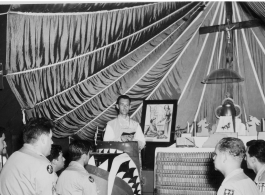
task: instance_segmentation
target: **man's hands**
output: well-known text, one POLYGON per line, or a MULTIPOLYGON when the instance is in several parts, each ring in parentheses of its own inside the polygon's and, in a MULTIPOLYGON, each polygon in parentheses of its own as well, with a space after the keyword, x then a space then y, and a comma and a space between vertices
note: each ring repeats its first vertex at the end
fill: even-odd
POLYGON ((134 135, 123 135, 122 134, 121 139, 122 142, 133 141, 134 137, 134 135))

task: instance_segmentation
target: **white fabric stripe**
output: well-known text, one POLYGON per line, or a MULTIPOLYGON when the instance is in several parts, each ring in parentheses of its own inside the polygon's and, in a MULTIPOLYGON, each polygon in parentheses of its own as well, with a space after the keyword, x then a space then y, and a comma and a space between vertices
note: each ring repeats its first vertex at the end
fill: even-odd
POLYGON ((252 28, 251 31, 255 38, 263 53, 265 56, 265 50, 262 44, 258 38, 257 37, 254 31, 253 30, 252 28))
POLYGON ((149 26, 146 27, 123 38, 117 41, 100 48, 97 49, 81 55, 59 62, 52 64, 51 64, 37 68, 35 68, 28 70, 12 73, 6 74, 6 76, 10 76, 20 74, 36 71, 43 69, 49 68, 65 63, 72 61, 76 59, 81 58, 83 57, 91 54, 109 47, 123 41, 124 40, 128 39, 133 36, 142 32, 149 28, 150 28, 158 23, 164 21, 162 20, 166 20, 169 16, 170 17, 176 13, 180 11, 189 5, 188 3, 187 5, 182 7, 182 9, 178 10, 159 20, 149 26))
MULTIPOLYGON (((237 59, 239 58, 238 45, 238 35, 237 30, 234 31, 235 37, 235 44, 237 59)), ((242 102, 243 112, 242 114, 244 115, 246 121, 245 125, 246 123, 247 132, 249 131, 249 127, 247 121, 247 117, 245 107, 244 101, 243 101, 242 102)), ((237 64, 239 73, 239 75, 241 75, 241 71, 240 67, 239 60, 237 60, 237 64)), ((235 3, 237 2, 232 2, 233 13, 235 13, 235 3)), ((235 16, 235 14, 233 14, 233 20, 234 22, 238 22, 235 16)), ((243 87, 247 88, 245 87, 247 86, 239 84, 240 89, 241 88, 241 93, 243 89, 242 89, 243 87)), ((242 100, 243 100, 243 95, 243 94, 239 96, 242 98, 242 100)))
MULTIPOLYGON (((233 48, 236 48, 236 58, 238 59, 238 55, 239 54, 238 49, 238 41, 237 30, 234 31, 235 37, 235 47, 233 48)), ((239 64, 239 60, 238 60, 237 61, 237 66, 239 71, 239 75, 241 75, 240 67, 239 64)), ((236 3, 232 2, 233 13, 235 13, 235 4, 236 3)), ((233 21, 236 22, 237 22, 236 17, 235 19, 235 14, 233 14, 233 21)))
MULTIPOLYGON (((199 58, 200 55, 201 57, 202 52, 202 48, 199 55, 199 56, 198 56, 194 66, 190 75, 181 94, 179 98, 178 103, 179 104, 188 86, 192 76, 198 64, 199 58)), ((218 2, 218 5, 214 15, 214 19, 212 20, 211 25, 213 25, 214 21, 214 20, 216 17, 220 4, 220 2, 218 2)), ((202 47, 203 49, 205 46, 207 38, 208 40, 209 33, 207 33, 207 34, 202 47)))
MULTIPOLYGON (((165 78, 161 80, 157 86, 153 91, 146 99, 147 100, 149 99, 160 85, 171 71, 176 64, 179 60, 195 36, 198 31, 199 30, 196 30, 191 38, 180 54, 178 58, 177 58, 175 62, 164 77, 165 78)), ((181 35, 180 37, 191 27, 193 23, 195 23, 196 19, 197 21, 198 19, 202 14, 201 12, 197 17, 181 35)), ((132 117, 140 110, 143 104, 142 102, 141 104, 135 111, 131 116, 132 117)), ((209 10, 204 19, 205 19, 207 15, 208 15, 214 4, 212 4, 212 6, 209 10)), ((210 4, 206 5, 209 6, 210 6, 210 4)), ((203 21, 202 22, 200 26, 202 25, 203 21)))
MULTIPOLYGON (((105 88, 103 89, 99 92, 84 102, 77 107, 60 117, 55 120, 56 121, 57 121, 70 113, 77 109, 85 104, 93 98, 97 96, 100 93, 104 91, 112 85, 114 84, 132 69, 134 68, 147 58, 149 55, 150 54, 157 48, 164 43, 162 41, 161 43, 151 50, 145 57, 136 64, 129 69, 128 70, 128 71, 123 74, 117 79, 114 81, 109 85, 105 88)), ((176 29, 170 34, 172 34, 176 31, 181 27, 183 23, 176 29)), ((103 114, 107 109, 105 109, 105 111, 104 111, 99 115, 95 118, 96 119, 103 114)), ((78 130, 76 133, 80 131, 82 129, 88 125, 85 125, 85 126, 78 130)), ((147 72, 148 72, 152 67, 156 65, 155 64, 154 62, 153 66, 151 66, 147 72)), ((115 102, 108 107, 111 107, 117 103, 115 102)), ((168 39, 171 36, 168 36, 164 41, 168 39)), ((160 34, 164 32, 163 30, 160 34)), ((129 91, 127 89, 127 91, 125 93, 129 91)), ((137 83, 139 81, 138 79, 137 83)), ((93 119, 93 120, 91 122, 95 120, 93 119)), ((142 78, 141 76, 140 79, 142 78)), ((183 17, 185 17, 184 15, 183 17)), ((176 22, 178 22, 177 20, 176 22)))
POLYGON ((5 15, 9 13, 10 12, 6 12, 4 13, 0 13, 0 15, 5 15))
MULTIPOLYGON (((137 49, 145 44, 151 40, 147 40, 149 41, 145 42, 137 48, 136 48, 129 53, 124 56, 115 62, 114 62, 108 66, 96 73, 88 77, 82 81, 74 85, 69 88, 62 91, 36 104, 34 105, 36 106, 46 102, 72 89, 79 85, 80 85, 85 82, 91 78, 92 78, 98 75, 102 72, 109 68, 117 63, 117 61, 120 61, 124 59, 132 53, 137 50, 137 49)), ((154 37, 152 38, 155 39, 157 37, 172 26, 177 22, 183 19, 186 15, 190 13, 189 11, 187 14, 182 17, 174 23, 172 24, 160 33, 158 34, 154 37)), ((122 76, 124 75, 132 69, 133 67, 127 70, 122 76)), ((103 91, 104 89, 99 92, 99 93, 103 91)), ((97 94, 92 97, 92 98, 96 96, 97 94)), ((151 53, 150 51, 148 54, 151 53)), ((137 62, 136 66, 138 64, 137 62)), ((143 60, 139 61, 140 62, 143 60)))
MULTIPOLYGON (((107 13, 120 11, 127 10, 137 9, 138 8, 150 6, 157 4, 160 4, 155 2, 153 3, 152 3, 144 5, 140 5, 132 7, 127 7, 120 9, 106 10, 102 11, 88 12, 74 12, 58 13, 47 13, 25 12, 17 11, 19 12, 14 11, 10 11, 9 13, 21 15, 28 15, 45 16, 68 15, 88 15, 92 14, 107 13)), ((103 1, 102 3, 104 3, 103 1)))
MULTIPOLYGON (((208 69, 207 71, 207 75, 209 74, 211 69, 212 65, 213 58, 217 44, 217 40, 219 35, 218 31, 215 36, 215 39, 212 51, 211 57, 209 63, 208 69)), ((204 84, 203 89, 199 102, 197 110, 195 114, 193 122, 194 121, 196 121, 200 110, 203 98, 206 90, 207 84, 204 84)), ((198 57, 198 61, 201 56, 202 52, 202 50, 204 50, 205 45, 208 39, 209 33, 207 33, 207 36, 204 41, 201 51, 200 55, 198 57)), ((220 5, 220 3, 219 3, 214 16, 212 20, 211 25, 212 26, 214 22, 218 12, 220 5)), ((219 25, 221 24, 222 14, 220 14, 218 24, 219 25)), ((222 2, 221 10, 222 9, 224 8, 224 2, 222 2)), ((196 63, 198 63, 197 61, 196 63)), ((197 64, 196 65, 197 67, 197 64)))
MULTIPOLYGON (((263 91, 261 87, 261 85, 258 78, 257 72, 256 72, 252 57, 250 51, 246 38, 245 33, 243 29, 240 30, 243 36, 244 41, 248 55, 252 69, 257 83, 258 87, 264 103, 265 105, 265 99, 263 91)), ((238 7, 236 4, 236 12, 240 22, 242 21, 240 16, 239 13, 238 7)))
MULTIPOLYGON (((107 111, 107 109, 105 109, 105 110, 92 120, 76 132, 73 134, 76 134, 81 131, 92 122, 94 121, 107 111)), ((172 46, 173 48, 174 43, 178 41, 179 39, 179 38, 166 50, 165 54, 160 57, 146 72, 147 74, 156 64, 167 52, 172 46)), ((141 75, 143 76, 139 78, 135 83, 137 83, 146 75, 141 75)), ((171 37, 169 36, 168 36, 167 39, 166 39, 162 42, 158 45, 164 44, 163 43, 169 38, 171 37)), ((126 94, 130 89, 134 87, 135 86, 131 86, 124 94, 126 94)), ((111 107, 117 103, 115 102, 108 107, 111 107)), ((174 32, 170 33, 172 34, 179 29, 177 28, 174 32)), ((133 117, 135 112, 134 113, 129 117, 133 117)), ((184 24, 182 23, 182 24, 178 26, 180 27, 184 24)), ((138 108, 142 106, 142 104, 138 107, 138 108)), ((180 38, 182 35, 183 34, 184 34, 183 32, 181 35, 180 38)), ((156 49, 158 47, 157 45, 156 49)), ((148 58, 148 55, 147 56, 148 58)))
MULTIPOLYGON (((245 124, 246 124, 247 133, 250 133, 249 132, 249 126, 247 121, 247 117, 244 104, 241 106, 243 106, 243 110, 246 122, 245 124)), ((249 134, 247 134, 247 135, 248 135, 249 134)))

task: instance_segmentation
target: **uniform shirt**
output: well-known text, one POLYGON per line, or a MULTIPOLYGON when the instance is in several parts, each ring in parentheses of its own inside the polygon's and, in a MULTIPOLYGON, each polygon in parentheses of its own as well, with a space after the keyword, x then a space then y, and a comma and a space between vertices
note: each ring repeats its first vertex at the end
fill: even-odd
POLYGON ((258 172, 255 178, 255 182, 257 185, 260 191, 260 193, 261 191, 263 195, 265 195, 265 165, 263 165, 263 166, 258 172))
POLYGON ((46 157, 34 150, 33 146, 29 144, 25 144, 20 150, 13 153, 7 161, 2 170, 0 176, 0 194, 3 195, 55 195, 54 186, 54 181, 53 170, 50 161, 46 157))
POLYGON ((118 117, 113 120, 109 121, 107 124, 106 131, 104 135, 104 141, 120 141, 121 143, 121 137, 122 133, 133 133, 135 132, 133 141, 138 141, 138 145, 140 149, 144 148, 145 144, 146 144, 144 135, 140 126, 139 123, 131 119, 130 119, 126 121, 121 117, 118 117), (126 124, 124 125, 121 124, 126 124))
POLYGON ((86 170, 81 164, 75 161, 71 161, 68 167, 63 171, 59 177, 57 182, 56 189, 57 194, 62 195, 97 195, 96 185, 93 178, 86 170))
POLYGON ((233 171, 228 175, 227 176, 222 183, 218 191, 217 195, 260 195, 260 193, 257 187, 253 181, 247 176, 244 173, 242 169, 237 169, 233 171))

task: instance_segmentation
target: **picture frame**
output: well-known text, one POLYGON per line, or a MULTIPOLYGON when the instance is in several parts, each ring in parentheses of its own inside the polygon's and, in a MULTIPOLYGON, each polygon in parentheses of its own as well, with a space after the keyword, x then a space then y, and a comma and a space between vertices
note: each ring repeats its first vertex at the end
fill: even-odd
POLYGON ((146 142, 170 142, 172 134, 172 132, 175 132, 176 110, 177 112, 177 100, 144 100, 143 102, 142 117, 141 122, 142 130, 144 134, 146 142))

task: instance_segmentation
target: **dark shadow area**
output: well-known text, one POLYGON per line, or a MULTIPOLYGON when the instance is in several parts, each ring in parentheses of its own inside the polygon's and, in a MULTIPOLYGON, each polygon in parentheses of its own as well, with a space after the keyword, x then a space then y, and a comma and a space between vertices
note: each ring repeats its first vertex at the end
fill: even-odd
POLYGON ((145 148, 141 151, 142 159, 142 169, 145 170, 154 170, 155 156, 155 151, 157 147, 168 147, 175 143, 176 141, 174 139, 174 132, 172 133, 171 131, 171 135, 170 142, 146 142, 146 144, 145 148))

